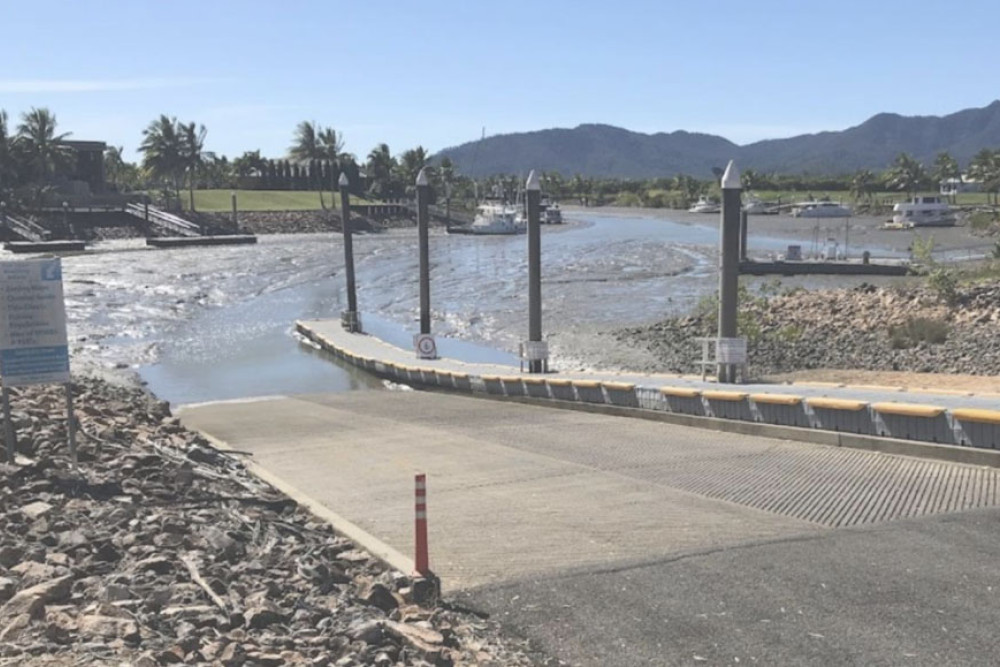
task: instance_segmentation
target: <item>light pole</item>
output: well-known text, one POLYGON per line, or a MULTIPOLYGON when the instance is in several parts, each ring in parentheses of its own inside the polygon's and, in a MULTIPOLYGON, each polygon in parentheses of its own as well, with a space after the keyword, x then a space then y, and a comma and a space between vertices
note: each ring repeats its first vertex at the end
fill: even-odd
POLYGON ((69 222, 68 214, 69 208, 69 204, 65 199, 62 203, 63 217, 64 227, 66 231, 70 238, 76 237, 75 235, 70 227, 69 222))

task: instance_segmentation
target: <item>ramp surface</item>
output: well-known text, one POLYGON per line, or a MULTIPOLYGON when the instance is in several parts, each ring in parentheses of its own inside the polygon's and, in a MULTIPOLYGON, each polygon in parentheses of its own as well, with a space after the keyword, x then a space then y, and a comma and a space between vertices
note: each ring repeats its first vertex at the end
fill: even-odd
POLYGON ((829 527, 882 522, 892 519, 996 505, 997 470, 768 439, 609 416, 423 392, 382 392, 307 396, 195 406, 181 410, 183 422, 241 450, 252 451, 256 462, 405 555, 413 552, 413 474, 427 473, 431 564, 449 590, 514 581, 588 568, 602 568, 709 549, 821 533, 829 527))

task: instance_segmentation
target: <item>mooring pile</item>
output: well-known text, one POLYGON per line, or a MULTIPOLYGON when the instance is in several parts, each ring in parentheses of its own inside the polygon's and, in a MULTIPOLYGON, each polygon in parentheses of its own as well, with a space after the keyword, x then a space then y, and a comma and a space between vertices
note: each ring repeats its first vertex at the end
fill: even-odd
POLYGON ((66 448, 66 421, 61 391, 41 386, 13 391, 13 423, 18 435, 18 461, 0 463, 0 664, 47 664, 60 655, 74 664, 371 665, 530 664, 523 647, 501 639, 492 623, 439 602, 428 582, 389 569, 245 470, 240 454, 223 453, 179 424, 167 405, 134 388, 89 378, 75 383, 79 428, 79 466, 73 469, 66 448))

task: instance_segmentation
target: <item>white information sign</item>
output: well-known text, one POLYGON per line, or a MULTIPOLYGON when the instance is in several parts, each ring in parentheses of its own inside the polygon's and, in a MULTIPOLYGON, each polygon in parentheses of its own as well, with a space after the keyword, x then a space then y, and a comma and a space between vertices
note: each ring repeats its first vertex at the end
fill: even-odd
POLYGON ((717 344, 717 362, 724 364, 747 364, 747 342, 745 338, 719 338, 717 344))
POLYGON ((0 373, 5 387, 50 383, 66 383, 70 380, 65 310, 60 258, 50 259, 0 262, 0 373))

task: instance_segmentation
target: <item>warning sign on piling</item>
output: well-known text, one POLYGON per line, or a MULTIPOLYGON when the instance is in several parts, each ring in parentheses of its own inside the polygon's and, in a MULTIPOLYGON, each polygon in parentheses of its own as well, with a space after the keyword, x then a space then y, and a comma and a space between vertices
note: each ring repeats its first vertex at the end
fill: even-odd
POLYGON ((0 373, 5 387, 50 383, 64 383, 70 380, 65 310, 60 258, 53 259, 0 262, 0 373))

